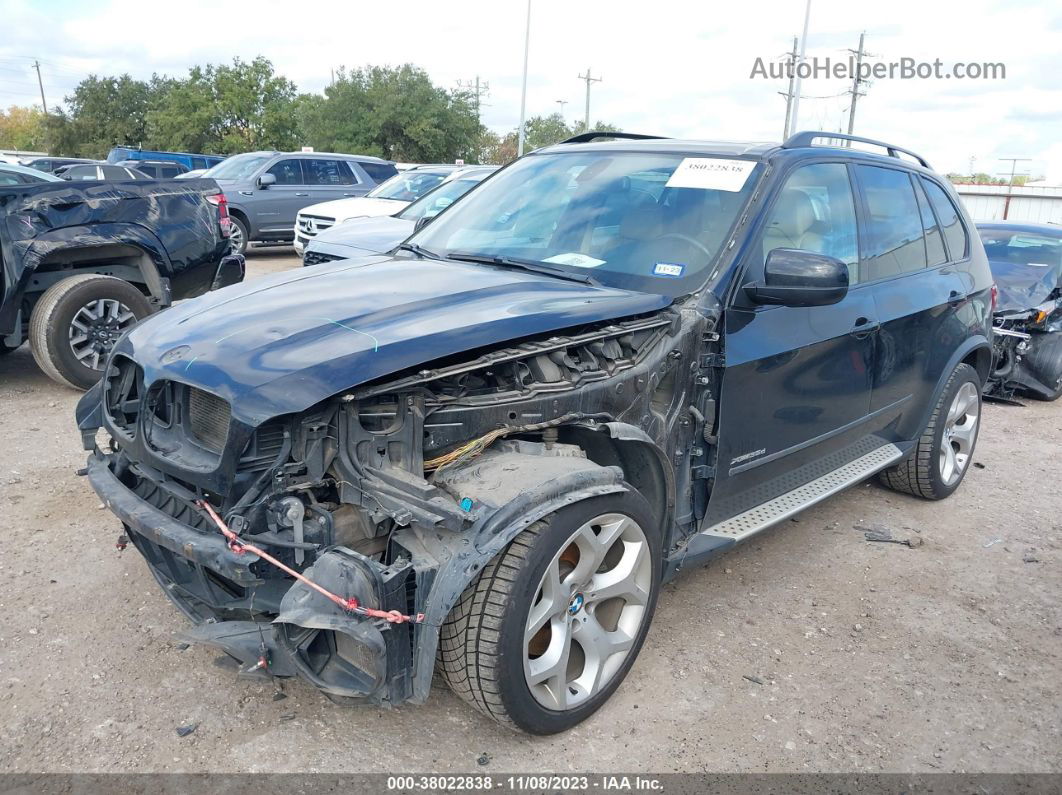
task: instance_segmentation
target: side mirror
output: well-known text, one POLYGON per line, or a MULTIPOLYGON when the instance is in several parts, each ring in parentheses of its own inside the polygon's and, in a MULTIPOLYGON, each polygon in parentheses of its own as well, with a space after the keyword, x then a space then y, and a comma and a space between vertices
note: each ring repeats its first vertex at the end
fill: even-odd
POLYGON ((267 173, 258 177, 257 184, 258 188, 265 189, 276 183, 276 175, 267 173))
POLYGON ((743 289, 747 297, 756 304, 801 307, 829 305, 837 303, 846 296, 849 285, 849 272, 846 263, 827 255, 796 249, 777 248, 770 251, 766 260, 762 282, 745 284, 743 289))
POLYGON ((432 220, 433 216, 425 215, 417 219, 415 223, 414 232, 420 231, 423 227, 427 225, 432 220))

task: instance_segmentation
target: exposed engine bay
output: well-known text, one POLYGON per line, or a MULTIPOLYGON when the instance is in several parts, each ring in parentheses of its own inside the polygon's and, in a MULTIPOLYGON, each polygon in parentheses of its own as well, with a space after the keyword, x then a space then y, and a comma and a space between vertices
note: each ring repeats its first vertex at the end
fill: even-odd
POLYGON ((1062 303, 1062 288, 1056 288, 1047 300, 1035 307, 1024 311, 998 311, 994 317, 993 366, 984 390, 987 397, 1010 401, 1018 397, 1027 395, 1044 400, 1053 400, 1062 395, 1062 303))
MULTIPOLYGON (((238 659, 245 675, 303 676, 330 696, 390 704, 427 697, 440 623, 472 576, 521 530, 547 512, 593 495, 637 488, 655 508, 673 550, 704 512, 711 479, 689 480, 689 467, 671 467, 662 450, 712 463, 715 375, 702 356, 717 342, 712 319, 693 309, 673 308, 645 316, 594 325, 441 360, 354 388, 295 415, 274 417, 251 429, 234 420, 225 401, 195 386, 174 380, 145 384, 142 368, 121 354, 114 357, 101 386, 102 425, 111 435, 110 449, 90 458, 89 479, 126 525, 126 538, 143 554, 166 593, 196 624, 187 637, 219 647, 238 659), (373 610, 423 619, 390 623, 352 615, 267 561, 225 541, 211 517, 215 510, 241 542, 256 546, 311 581, 373 610)), ((96 438, 93 418, 80 419, 88 447, 96 438)))

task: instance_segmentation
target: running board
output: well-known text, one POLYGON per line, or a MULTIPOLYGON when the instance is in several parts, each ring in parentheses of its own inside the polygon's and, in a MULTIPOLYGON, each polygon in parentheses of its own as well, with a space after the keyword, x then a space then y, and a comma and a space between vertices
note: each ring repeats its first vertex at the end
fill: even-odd
POLYGON ((786 519, 842 490, 860 482, 903 457, 903 452, 894 444, 888 443, 838 468, 795 489, 706 529, 697 534, 711 538, 739 541, 786 519))

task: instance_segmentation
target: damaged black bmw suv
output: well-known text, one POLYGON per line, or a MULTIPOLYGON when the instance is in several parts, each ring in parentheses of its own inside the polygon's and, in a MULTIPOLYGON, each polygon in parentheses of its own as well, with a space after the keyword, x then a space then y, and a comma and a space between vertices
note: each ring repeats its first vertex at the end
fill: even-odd
POLYGON ((599 709, 628 672, 644 640, 662 582, 852 484, 877 474, 891 488, 934 500, 956 490, 970 463, 979 425, 981 386, 989 369, 993 288, 985 254, 952 190, 918 157, 895 146, 862 141, 880 155, 802 132, 780 146, 677 141, 632 135, 586 136, 536 151, 495 174, 391 253, 282 273, 185 302, 134 327, 115 347, 103 379, 78 405, 78 423, 90 454, 86 474, 166 593, 196 625, 188 635, 238 658, 249 675, 300 676, 337 700, 395 705, 426 700, 435 671, 469 704, 498 721, 538 734, 565 730, 599 709))

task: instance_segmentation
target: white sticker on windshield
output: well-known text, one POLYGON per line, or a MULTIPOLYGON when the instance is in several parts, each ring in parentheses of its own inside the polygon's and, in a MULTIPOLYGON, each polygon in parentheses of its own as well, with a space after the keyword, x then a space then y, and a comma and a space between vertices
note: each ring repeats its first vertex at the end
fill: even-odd
POLYGON ((543 260, 544 262, 586 268, 596 268, 606 262, 577 252, 570 252, 552 256, 543 260))
POLYGON ((671 188, 693 188, 710 190, 739 191, 743 188, 748 177, 755 166, 753 161, 721 158, 709 158, 689 157, 683 159, 667 181, 665 186, 671 188))
POLYGON ((656 263, 653 271, 654 275, 676 278, 682 277, 685 267, 683 264, 667 263, 656 263))

